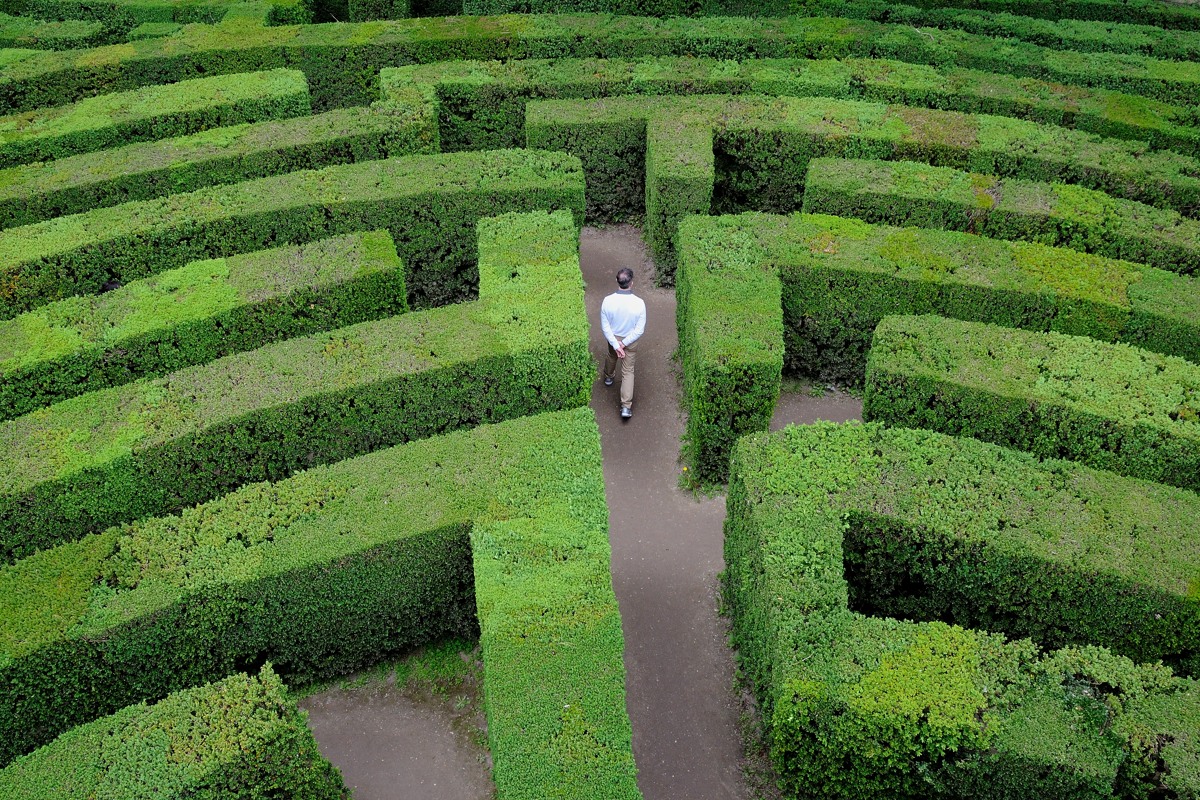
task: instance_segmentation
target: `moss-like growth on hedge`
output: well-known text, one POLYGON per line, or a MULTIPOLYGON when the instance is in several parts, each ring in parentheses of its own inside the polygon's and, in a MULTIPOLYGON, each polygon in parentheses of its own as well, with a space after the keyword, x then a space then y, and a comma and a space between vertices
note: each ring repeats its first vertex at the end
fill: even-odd
POLYGON ((14 227, 122 203, 308 169, 317 169, 332 165, 438 151, 436 122, 419 109, 379 104, 371 108, 341 109, 314 116, 217 128, 182 137, 132 145, 0 170, 0 228, 14 227))
POLYGON ((1159 209, 1078 186, 1007 179, 925 164, 844 159, 812 159, 805 182, 803 211, 861 218, 867 222, 965 231, 995 238, 1031 241, 1137 262, 1188 275, 1200 269, 1200 221, 1184 218, 1174 211, 1159 209))
POLYGON ((933 316, 886 317, 876 329, 866 371, 863 418, 906 427, 919 427, 975 438, 1028 451, 1044 458, 1067 458, 1121 474, 1200 491, 1200 365, 1120 344, 1110 344, 1083 337, 1030 332, 933 316))
POLYGON ((0 167, 54 159, 129 143, 183 135, 221 126, 308 115, 311 111, 307 81, 299 70, 276 69, 268 71, 243 73, 190 80, 82 100, 74 104, 39 109, 0 118, 0 167))
POLYGON ((568 212, 502 216, 499 223, 481 224, 480 300, 381 320, 282 342, 160 377, 90 393, 0 424, 0 529, 6 561, 119 522, 187 507, 250 481, 281 478, 298 470, 466 426, 586 403, 594 369, 587 347, 587 326, 577 254, 577 231, 568 212))
POLYGON ((787 794, 833 797, 1030 797, 1058 793, 1075 798, 1142 797, 1164 783, 1191 797, 1200 786, 1194 771, 1195 735, 1171 737, 1197 719, 1197 685, 1156 664, 1139 665, 1091 643, 1110 645, 1138 662, 1166 658, 1194 672, 1199 669, 1200 609, 1193 586, 1200 555, 1191 529, 1200 501, 1194 493, 1112 475, 1067 462, 1047 461, 973 440, 873 425, 815 425, 743 438, 735 451, 726 525, 725 589, 741 665, 758 695, 774 764, 787 794), (920 588, 945 601, 934 616, 987 627, 992 633, 975 633, 937 621, 903 622, 851 613, 846 605, 885 613, 920 588), (1081 645, 1045 654, 1029 641, 1005 642, 998 632, 1033 637, 1048 647, 1079 641, 1081 645))
POLYGON ((350 796, 337 769, 322 757, 300 710, 270 666, 265 666, 255 678, 241 673, 210 684, 172 694, 154 705, 136 705, 73 729, 0 771, 0 793, 10 800, 44 800, 51 797, 142 797, 151 786, 155 797, 218 800, 231 797, 285 796, 299 800, 341 800, 350 796))
POLYGON ((742 434, 766 428, 774 410, 782 371, 859 386, 875 326, 885 315, 929 313, 1037 331, 1052 331, 1132 344, 1156 352, 1200 362, 1200 306, 1195 279, 1129 263, 1036 244, 1000 241, 960 233, 869 225, 860 221, 817 215, 693 217, 682 224, 678 319, 688 421, 686 454, 702 480, 723 481, 732 443, 742 434))
POLYGON ((578 160, 568 154, 527 151, 492 151, 481 153, 412 156, 298 172, 106 208, 0 232, 0 319, 75 294, 98 292, 108 281, 129 282, 200 259, 252 251, 283 243, 298 243, 357 230, 387 228, 409 270, 410 302, 416 307, 429 307, 470 297, 476 288, 474 227, 481 217, 509 211, 567 208, 582 220, 584 185, 578 160))
POLYGON ((406 312, 405 270, 387 231, 335 237, 304 245, 193 263, 98 296, 70 298, 0 323, 0 420, 9 419, 77 395, 198 364, 281 340, 406 312))

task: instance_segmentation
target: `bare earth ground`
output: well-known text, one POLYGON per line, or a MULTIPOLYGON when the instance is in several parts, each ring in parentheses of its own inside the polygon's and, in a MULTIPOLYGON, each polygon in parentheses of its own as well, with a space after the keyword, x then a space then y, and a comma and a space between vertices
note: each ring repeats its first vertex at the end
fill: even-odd
MULTIPOLYGON (((736 687, 726 619, 718 615, 718 576, 722 569, 724 497, 702 498, 680 488, 679 442, 684 429, 677 364, 671 359, 677 347, 674 291, 653 287, 653 271, 638 229, 628 226, 584 229, 580 247, 593 354, 601 364, 605 350, 597 319, 602 298, 615 289, 615 272, 628 265, 638 274, 633 290, 647 302, 649 325, 638 352, 633 420, 620 420, 618 386, 604 387, 597 372, 591 403, 600 427, 610 524, 613 580, 624 627, 627 700, 640 787, 647 800, 740 800, 764 793, 763 781, 770 779, 760 754, 743 755, 743 717, 752 705, 736 687)), ((452 697, 420 698, 378 681, 356 688, 328 690, 303 701, 322 752, 341 769, 357 800, 487 800, 493 792, 479 742, 457 719, 452 697)), ((780 402, 771 428, 823 419, 839 421, 861 418, 861 401, 844 394, 791 386, 780 402)))

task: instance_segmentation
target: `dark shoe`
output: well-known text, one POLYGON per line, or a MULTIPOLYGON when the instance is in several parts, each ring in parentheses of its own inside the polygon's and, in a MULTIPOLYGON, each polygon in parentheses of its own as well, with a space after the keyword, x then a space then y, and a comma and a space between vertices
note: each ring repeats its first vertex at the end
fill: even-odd
POLYGON ((611 377, 605 377, 603 382, 605 386, 612 386, 614 382, 613 378, 611 377))
POLYGON ((632 416, 632 411, 630 408, 622 407, 621 410, 620 415, 622 419, 630 419, 632 416))

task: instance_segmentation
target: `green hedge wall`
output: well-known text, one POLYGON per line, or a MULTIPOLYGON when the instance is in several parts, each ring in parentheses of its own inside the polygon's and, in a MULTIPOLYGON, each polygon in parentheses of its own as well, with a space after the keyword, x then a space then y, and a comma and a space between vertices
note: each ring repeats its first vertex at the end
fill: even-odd
POLYGON ((886 317, 876 328, 866 370, 863 418, 906 427, 922 427, 1029 451, 1043 458, 1067 458, 1121 474, 1200 491, 1200 365, 1128 346, 1053 333, 1030 332, 932 316, 886 317))
POLYGON ((221 681, 170 695, 152 706, 139 705, 73 729, 46 746, 0 770, 0 794, 11 800, 44 800, 51 797, 143 797, 148 792, 164 800, 179 798, 219 800, 235 797, 287 796, 296 800, 341 800, 350 796, 337 769, 322 757, 301 712, 269 665, 255 677, 238 674, 221 681))
POLYGON ((681 0, 565 0, 463 0, 463 14, 491 15, 521 13, 531 14, 561 13, 566 12, 605 13, 640 16, 714 16, 718 15, 739 16, 786 16, 792 12, 794 4, 791 0, 681 0))
POLYGON ((528 147, 569 152, 581 158, 588 183, 588 217, 603 222, 646 211, 646 234, 664 283, 673 281, 678 221, 688 214, 751 209, 789 211, 800 206, 809 159, 820 156, 848 156, 925 161, 1031 179, 1073 182, 1192 215, 1200 214, 1200 161, 1168 152, 1147 152, 1143 144, 1109 139, 1013 119, 835 99, 716 95, 685 97, 629 97, 533 101, 527 105, 526 135, 528 147))
MULTIPOLYGON (((1053 20, 1084 20, 1152 25, 1164 28, 1194 31, 1200 31, 1200 11, 1185 4, 1166 4, 1150 0, 1076 0, 1050 5, 1032 0, 957 0, 947 3, 930 0, 910 0, 906 5, 925 10, 942 8, 949 14, 953 8, 973 9, 981 13, 999 14, 1004 13, 1053 20)), ((830 13, 856 17, 879 12, 883 4, 877 0, 794 0, 795 14, 804 11, 830 13)))
POLYGON ((24 110, 162 81, 280 66, 299 68, 308 75, 315 109, 364 104, 378 99, 378 75, 381 68, 457 59, 586 58, 638 58, 676 55, 722 59, 867 57, 985 70, 1067 84, 1129 92, 1187 106, 1194 105, 1200 66, 1138 57, 1061 51, 960 32, 824 17, 669 19, 591 14, 463 17, 266 28, 235 23, 187 26, 177 37, 139 41, 81 52, 12 51, 0 63, 0 107, 24 110))
POLYGON ((80 20, 52 21, 13 16, 0 13, 0 47, 63 50, 91 47, 101 43, 104 36, 103 26, 98 23, 80 20))
POLYGON ((1102 89, 1088 89, 973 70, 911 64, 888 59, 755 59, 739 62, 706 58, 667 57, 635 59, 544 59, 504 61, 450 61, 381 70, 381 96, 414 107, 428 109, 439 118, 442 148, 446 151, 523 146, 526 103, 531 99, 600 97, 624 94, 731 94, 752 93, 781 96, 819 96, 899 103, 972 113, 998 114, 1072 128, 1111 137, 1149 141, 1155 148, 1169 148, 1193 155, 1200 154, 1200 136, 1195 109, 1102 89))
POLYGON ((1189 275, 1200 268, 1200 222, 1171 212, 1076 186, 1007 179, 922 164, 847 159, 813 159, 805 177, 803 211, 856 217, 869 222, 964 231, 1001 239, 1033 241, 1146 264, 1189 275))
POLYGON ((493 152, 411 156, 304 171, 110 207, 0 232, 0 319, 71 295, 96 292, 110 281, 126 282, 182 266, 190 261, 257 250, 283 243, 300 243, 336 234, 381 227, 389 230, 408 269, 409 300, 416 308, 438 305, 472 296, 476 282, 474 226, 481 217, 509 211, 568 208, 581 220, 585 189, 578 159, 563 154, 526 151, 493 152))
POLYGON ((193 263, 98 296, 70 298, 0 323, 0 421, 85 393, 204 363, 220 357, 257 348, 271 342, 399 314, 407 310, 404 267, 386 230, 325 239, 315 243, 193 263))
POLYGON ((438 152, 436 122, 419 109, 377 104, 371 108, 340 109, 314 116, 218 128, 182 137, 89 153, 42 163, 0 169, 0 228, 19 226, 121 203, 195 190, 215 184, 232 183, 306 169, 413 154, 438 152))
POLYGON ((217 76, 91 98, 75 103, 0 117, 0 167, 65 157, 133 142, 178 136, 225 125, 308 115, 311 111, 308 87, 304 74, 298 70, 277 69, 268 71, 217 76))
POLYGON ((1001 798, 1061 795, 1074 798, 1145 797, 1158 787, 1191 798, 1200 788, 1194 765, 1200 745, 1190 728, 1200 716, 1200 687, 1157 664, 1140 665, 1090 644, 1044 654, 1029 640, 1008 643, 997 633, 978 633, 938 622, 902 622, 850 613, 846 604, 859 599, 852 559, 858 535, 896 551, 946 543, 942 562, 929 553, 937 584, 983 595, 971 607, 994 612, 994 631, 1017 619, 1040 627, 1044 638, 1112 642, 1139 660, 1165 656, 1195 663, 1200 606, 1187 589, 1200 559, 1192 529, 1199 501, 1191 492, 1124 478, 1066 462, 1048 462, 969 439, 870 425, 815 425, 743 438, 735 453, 727 507, 725 591, 740 661, 758 696, 774 765, 787 796, 1001 798), (1140 535, 1139 521, 1154 519, 1155 536, 1140 535))
MULTIPOLYGON (((11 13, 55 20, 87 19, 101 22, 107 31, 118 33, 128 31, 139 24, 148 22, 217 23, 224 19, 231 11, 236 12, 248 4, 243 0, 189 0, 185 2, 173 2, 169 0, 109 0, 101 4, 80 0, 4 0, 0 5, 0 9, 11 13)), ((268 0, 253 3, 257 8, 254 13, 263 15, 266 23, 274 25, 303 24, 312 21, 314 4, 309 0, 268 0)))
POLYGON ((688 418, 686 456, 702 480, 723 481, 734 440, 742 434, 766 429, 778 397, 781 370, 853 385, 861 385, 872 334, 880 319, 888 315, 929 313, 1038 331, 1048 330, 1121 342, 1200 363, 1200 307, 1195 279, 1129 263, 1035 244, 1006 242, 958 233, 870 225, 860 221, 815 215, 776 216, 753 214, 690 218, 681 227, 678 324, 688 418))
MULTIPOLYGON (((499 798, 637 798, 628 719, 624 708, 623 636, 608 569, 610 557, 598 434, 591 411, 579 408, 439 436, 302 473, 279 483, 250 486, 175 518, 152 519, 95 534, 0 569, 0 596, 5 597, 0 662, 0 756, 5 760, 61 729, 121 705, 226 674, 242 661, 270 660, 293 681, 340 673, 432 637, 479 624, 484 664, 485 705, 499 798)), ((496 238, 521 247, 509 234, 496 228, 496 238)), ((508 265, 527 269, 528 261, 507 259, 508 265)))
POLYGON ((523 270, 497 268, 508 256, 485 248, 516 247, 481 222, 480 300, 396 317, 278 343, 164 376, 87 394, 0 424, 0 534, 6 561, 106 526, 199 503, 252 480, 274 480, 305 468, 462 427, 586 403, 593 374, 578 266, 576 229, 568 212, 500 216, 500 223, 520 232, 523 270))

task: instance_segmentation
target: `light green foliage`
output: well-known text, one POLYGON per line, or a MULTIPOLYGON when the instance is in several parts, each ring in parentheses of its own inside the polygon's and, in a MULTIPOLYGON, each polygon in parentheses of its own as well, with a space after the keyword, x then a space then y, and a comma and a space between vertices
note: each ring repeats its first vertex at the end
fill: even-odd
POLYGON ((107 148, 119 144, 177 136, 224 125, 306 115, 311 111, 305 74, 297 70, 277 69, 191 80, 87 99, 71 105, 49 107, 0 118, 0 167, 46 160, 107 148))
POLYGON ((878 0, 797 0, 793 4, 793 11, 807 10, 838 14, 842 16, 874 18, 875 14, 896 9, 896 17, 909 21, 913 12, 942 10, 942 19, 956 19, 964 14, 955 9, 975 9, 975 15, 981 18, 985 14, 1002 17, 1011 14, 1047 20, 1088 20, 1109 22, 1137 23, 1187 31, 1200 31, 1200 11, 1185 5, 1165 5, 1154 0, 1069 0, 1060 3, 1048 4, 1034 0, 957 0, 948 4, 931 0, 911 0, 907 5, 885 3, 878 0))
POLYGON ((57 21, 49 21, 0 13, 0 47, 4 47, 60 50, 88 47, 98 44, 103 38, 103 27, 99 23, 79 20, 57 21))
POLYGON ((333 237, 306 245, 196 262, 97 296, 68 298, 0 323, 0 420, 13 418, 70 397, 207 362, 276 341, 399 314, 407 310, 404 268, 387 231, 333 237))
POLYGON ((866 371, 863 418, 908 427, 920 427, 979 439, 1029 451, 1043 458, 1070 458, 1102 469, 1200 491, 1200 366, 1121 344, 1109 344, 1082 337, 1024 331, 933 316, 903 317, 885 317, 876 328, 866 371))

